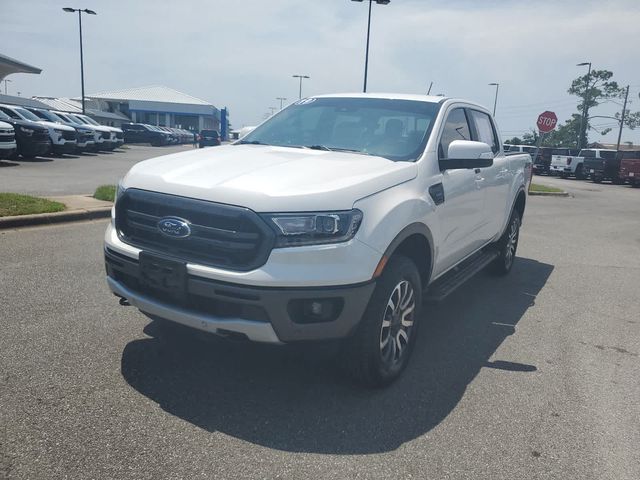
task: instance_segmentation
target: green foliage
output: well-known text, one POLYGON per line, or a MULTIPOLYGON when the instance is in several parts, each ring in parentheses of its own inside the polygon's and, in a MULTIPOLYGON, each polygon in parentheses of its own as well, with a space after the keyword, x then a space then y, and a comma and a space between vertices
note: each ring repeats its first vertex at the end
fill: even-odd
POLYGON ((521 139, 518 137, 512 137, 514 138, 504 140, 505 145, 506 144, 515 145, 521 145, 523 144, 521 139))
POLYGON ((0 217, 9 216, 57 212, 62 211, 66 208, 64 204, 42 198, 25 195, 9 193, 0 193, 0 217))
POLYGON ((113 202, 115 197, 116 189, 116 185, 102 185, 97 188, 93 196, 95 198, 99 200, 108 201, 113 202))

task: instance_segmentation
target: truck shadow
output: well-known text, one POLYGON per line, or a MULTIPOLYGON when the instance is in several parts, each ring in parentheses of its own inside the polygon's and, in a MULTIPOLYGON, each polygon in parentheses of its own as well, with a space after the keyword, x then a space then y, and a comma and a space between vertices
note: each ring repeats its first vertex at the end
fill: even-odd
POLYGON ((151 338, 133 341, 124 348, 121 363, 121 374, 133 388, 155 402, 167 412, 210 432, 218 431, 249 442, 284 451, 330 454, 364 454, 391 451, 433 429, 453 411, 469 385, 483 367, 514 372, 507 374, 531 375, 536 366, 517 363, 518 358, 490 359, 502 342, 515 332, 515 328, 549 278, 554 266, 519 257, 509 277, 487 279, 487 274, 479 274, 441 304, 424 306, 420 336, 411 363, 402 378, 387 389, 371 390, 356 387, 336 369, 336 347, 329 345, 302 345, 283 347, 234 343, 216 340, 193 341, 201 336, 179 329, 164 329, 154 320, 144 330, 151 338))

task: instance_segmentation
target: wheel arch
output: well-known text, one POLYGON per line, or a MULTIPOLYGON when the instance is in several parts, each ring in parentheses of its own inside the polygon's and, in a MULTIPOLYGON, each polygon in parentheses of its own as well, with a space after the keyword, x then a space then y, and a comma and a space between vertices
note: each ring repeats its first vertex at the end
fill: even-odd
POLYGON ((376 269, 376 277, 381 274, 388 259, 397 254, 401 254, 412 260, 416 265, 420 274, 423 288, 427 286, 432 274, 433 268, 434 251, 433 236, 428 227, 422 223, 417 222, 409 225, 399 232, 386 249, 380 262, 384 262, 381 268, 376 269))

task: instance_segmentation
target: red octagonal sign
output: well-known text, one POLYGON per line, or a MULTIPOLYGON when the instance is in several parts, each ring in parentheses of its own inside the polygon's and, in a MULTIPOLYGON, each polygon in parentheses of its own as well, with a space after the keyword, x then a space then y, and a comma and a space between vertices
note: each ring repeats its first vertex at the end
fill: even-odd
POLYGON ((555 113, 550 111, 546 111, 538 116, 537 124, 539 131, 543 133, 547 133, 555 129, 557 122, 557 117, 555 113))

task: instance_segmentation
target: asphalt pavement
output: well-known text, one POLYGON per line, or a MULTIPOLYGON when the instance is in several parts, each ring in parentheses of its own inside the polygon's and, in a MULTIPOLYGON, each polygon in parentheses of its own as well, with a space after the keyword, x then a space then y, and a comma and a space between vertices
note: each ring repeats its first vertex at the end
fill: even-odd
POLYGON ((640 222, 638 189, 557 179, 537 179, 541 183, 566 185, 572 197, 529 197, 516 265, 508 277, 479 274, 441 304, 425 308, 415 355, 403 378, 384 391, 355 388, 339 371, 333 346, 272 347, 220 341, 179 329, 167 329, 129 307, 121 307, 106 288, 101 249, 105 220, 0 232, 0 319, 0 478, 118 478, 374 479, 383 478, 450 479, 594 479, 637 480, 640 476, 640 222))
POLYGON ((70 155, 39 157, 32 160, 0 160, 0 192, 19 193, 40 196, 51 196, 93 194, 98 185, 115 184, 135 163, 155 157, 188 150, 194 147, 190 144, 173 146, 159 147, 140 145, 129 145, 111 152, 89 153, 70 155))

